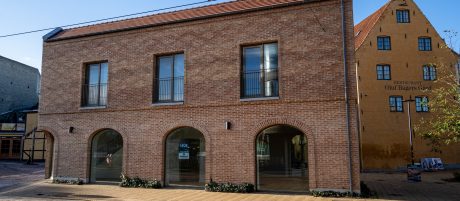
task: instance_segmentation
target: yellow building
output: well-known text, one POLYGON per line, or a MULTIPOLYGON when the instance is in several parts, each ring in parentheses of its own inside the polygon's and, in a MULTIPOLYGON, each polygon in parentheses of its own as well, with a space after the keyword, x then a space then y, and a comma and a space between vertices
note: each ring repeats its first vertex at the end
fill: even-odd
POLYGON ((21 160, 28 160, 32 158, 35 161, 40 161, 45 160, 46 151, 45 146, 46 141, 45 136, 45 132, 37 130, 38 118, 38 111, 28 111, 26 117, 26 123, 25 134, 23 137, 23 150, 21 160))
MULTIPOLYGON (((458 62, 458 57, 451 49, 446 48, 446 44, 413 0, 390 0, 386 5, 355 26, 355 42, 359 103, 362 169, 367 170, 392 170, 405 168, 411 161, 408 109, 406 100, 411 99, 415 102, 409 102, 412 120, 414 124, 422 117, 427 117, 431 115, 428 107, 421 103, 430 99, 430 92, 438 75, 440 66, 432 65, 437 64, 454 68, 458 62)), ((414 133, 413 138, 415 162, 420 162, 421 158, 440 157, 446 165, 451 167, 460 164, 460 145, 456 144, 448 147, 444 147, 442 153, 431 152, 431 147, 418 135, 414 133)))

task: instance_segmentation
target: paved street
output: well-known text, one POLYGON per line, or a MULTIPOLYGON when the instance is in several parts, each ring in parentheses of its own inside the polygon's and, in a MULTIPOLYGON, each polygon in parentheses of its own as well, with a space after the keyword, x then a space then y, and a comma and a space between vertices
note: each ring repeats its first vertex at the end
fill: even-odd
POLYGON ((212 201, 219 200, 237 201, 241 200, 254 201, 338 201, 365 200, 397 200, 420 201, 453 201, 460 200, 460 183, 447 182, 442 180, 444 178, 452 178, 452 172, 423 173, 423 182, 419 183, 408 183, 405 179, 405 174, 397 173, 392 174, 372 173, 366 173, 362 175, 362 179, 372 190, 377 192, 379 199, 317 198, 306 195, 293 195, 260 193, 248 194, 212 193, 201 190, 167 188, 161 189, 143 189, 123 188, 113 185, 98 185, 88 184, 79 186, 75 185, 53 184, 48 180, 43 180, 44 173, 42 164, 31 166, 25 165, 21 163, 7 162, 0 162, 0 200, 158 200, 162 201, 171 200, 195 200, 199 201, 206 200, 212 201))
POLYGON ((424 172, 422 175, 422 182, 418 183, 409 183, 406 179, 406 174, 398 173, 387 174, 383 173, 364 173, 361 178, 368 186, 373 191, 377 192, 379 198, 383 199, 394 200, 426 201, 460 201, 460 182, 447 182, 442 179, 453 178, 452 172, 424 172))
POLYGON ((36 163, 33 165, 27 165, 23 163, 14 162, 6 161, 0 161, 0 192, 3 192, 9 189, 30 184, 32 182, 42 180, 44 177, 44 163, 36 163))

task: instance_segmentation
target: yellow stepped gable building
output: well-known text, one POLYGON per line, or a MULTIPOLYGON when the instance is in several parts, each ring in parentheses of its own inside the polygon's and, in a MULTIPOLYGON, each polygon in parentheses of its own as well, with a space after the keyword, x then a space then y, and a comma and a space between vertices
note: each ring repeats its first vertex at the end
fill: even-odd
MULTIPOLYGON (((405 168, 411 161, 410 140, 407 104, 405 100, 412 98, 415 102, 410 102, 412 122, 415 126, 421 117, 427 117, 431 115, 428 107, 421 103, 430 99, 430 91, 439 73, 433 64, 444 64, 449 67, 455 68, 458 64, 458 55, 448 48, 443 40, 429 21, 413 0, 390 0, 387 4, 355 26, 355 42, 359 103, 361 150, 361 163, 363 170, 395 170, 405 168)), ((446 167, 458 167, 460 163, 460 145, 456 144, 443 148, 441 153, 433 153, 430 146, 416 132, 413 136, 414 156, 416 164, 423 158, 441 158, 446 167)))

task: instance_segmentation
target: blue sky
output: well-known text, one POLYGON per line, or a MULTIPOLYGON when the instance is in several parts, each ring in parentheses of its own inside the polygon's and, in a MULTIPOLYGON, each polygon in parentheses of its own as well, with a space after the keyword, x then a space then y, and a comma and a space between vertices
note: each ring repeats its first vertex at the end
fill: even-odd
MULTIPOLYGON (((2 1, 0 16, 0 35, 4 35, 12 33, 28 31, 37 29, 54 27, 63 25, 133 13, 202 1, 203 0, 112 0, 75 0, 71 1, 53 0, 43 0, 39 1, 23 0, 2 1)), ((7 57, 37 68, 41 68, 42 41, 41 37, 48 32, 40 32, 26 35, 4 38, 0 38, 0 55, 7 57)), ((460 0, 415 0, 432 23, 441 34, 445 30, 455 30, 460 32, 460 0)), ((354 5, 355 23, 359 22, 387 2, 387 0, 354 0, 354 5)), ((455 50, 459 50, 460 46, 460 40, 456 40, 455 50)), ((222 2, 226 0, 219 0, 216 2, 222 2)))

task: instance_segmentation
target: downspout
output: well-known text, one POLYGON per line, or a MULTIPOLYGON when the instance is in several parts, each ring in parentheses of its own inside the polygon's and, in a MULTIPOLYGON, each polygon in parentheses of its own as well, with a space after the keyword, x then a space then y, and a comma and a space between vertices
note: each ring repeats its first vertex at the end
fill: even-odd
POLYGON ((351 142, 350 120, 349 107, 348 86, 348 75, 347 54, 346 32, 346 22, 345 9, 344 0, 341 0, 341 6, 342 24, 343 52, 344 82, 344 86, 345 106, 346 114, 347 144, 348 148, 349 174, 349 191, 352 195, 353 191, 353 178, 352 159, 351 151, 352 153, 351 142))

